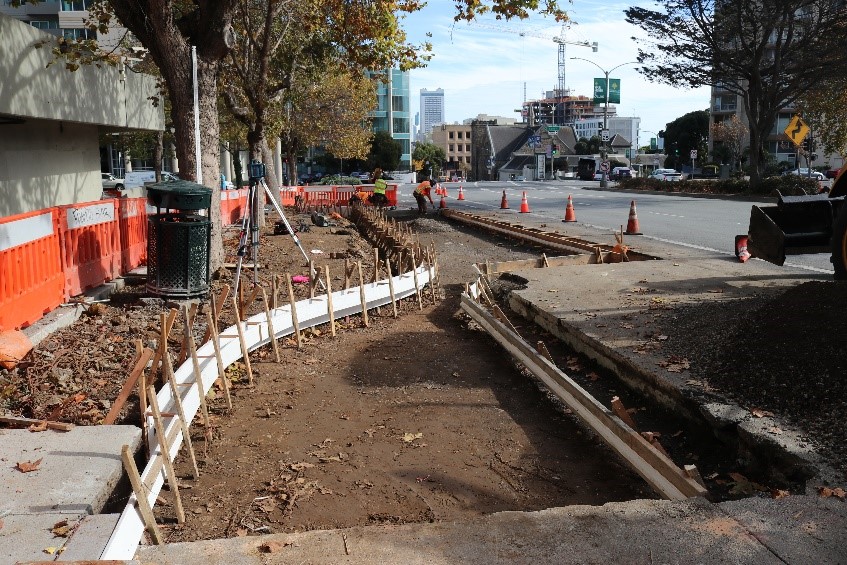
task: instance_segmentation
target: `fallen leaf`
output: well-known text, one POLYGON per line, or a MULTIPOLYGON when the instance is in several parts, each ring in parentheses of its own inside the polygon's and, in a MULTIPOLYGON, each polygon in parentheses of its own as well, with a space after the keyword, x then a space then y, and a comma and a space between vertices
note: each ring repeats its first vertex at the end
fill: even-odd
POLYGON ((591 372, 586 375, 589 379, 589 380, 593 382, 598 380, 599 379, 599 375, 595 372, 591 372))
POLYGON ((842 488, 818 487, 818 492, 820 497, 826 498, 833 497, 833 496, 843 500, 847 494, 842 488))
POLYGON ((291 542, 269 541, 259 546, 259 550, 264 553, 274 553, 280 551, 286 547, 293 544, 291 542))
POLYGON ((55 536, 62 537, 67 537, 70 530, 70 527, 67 520, 63 520, 56 523, 53 527, 51 531, 55 536))
POLYGON ((421 439, 423 435, 422 433, 418 433, 414 434, 408 432, 403 435, 403 441, 407 443, 411 443, 417 439, 421 439))
POLYGON ((33 462, 34 461, 30 461, 18 462, 16 466, 19 471, 25 473, 34 471, 38 470, 43 458, 41 458, 33 462))
POLYGON ((658 362, 658 365, 665 368, 669 372, 680 373, 684 370, 690 369, 690 362, 685 358, 677 356, 671 356, 666 360, 658 362))
POLYGON ((57 551, 58 547, 50 546, 52 547, 47 547, 43 549, 44 553, 46 553, 50 555, 54 555, 57 551))
POLYGON ((776 499, 781 499, 790 496, 790 492, 786 490, 778 489, 775 488, 770 490, 771 498, 776 499))
POLYGON ((750 411, 753 416, 757 418, 768 417, 774 416, 773 415, 773 413, 768 411, 763 410, 758 408, 752 408, 750 411))
POLYGON ((776 427, 772 427, 768 429, 768 432, 777 435, 781 435, 783 432, 782 428, 776 427))
POLYGON ((42 432, 48 430, 47 421, 43 420, 35 424, 30 425, 27 429, 31 432, 42 432))

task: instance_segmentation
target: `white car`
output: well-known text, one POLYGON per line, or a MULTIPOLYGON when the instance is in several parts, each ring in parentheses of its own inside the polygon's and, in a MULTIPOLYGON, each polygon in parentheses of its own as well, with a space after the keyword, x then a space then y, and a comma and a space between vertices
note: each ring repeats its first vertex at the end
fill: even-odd
POLYGON ((108 173, 101 173, 101 178, 102 186, 103 190, 122 190, 124 187, 124 179, 114 177, 114 176, 108 173))
POLYGON ((604 177, 605 176, 606 176, 608 181, 608 179, 607 174, 600 171, 595 171, 593 179, 595 180, 602 181, 604 177))
POLYGON ((826 179, 826 176, 822 173, 818 171, 812 170, 810 174, 808 167, 796 169, 787 171, 782 175, 796 175, 800 176, 814 179, 818 181, 822 181, 826 179))
POLYGON ((657 180, 673 182, 682 180, 682 173, 672 169, 656 169, 649 177, 657 180))

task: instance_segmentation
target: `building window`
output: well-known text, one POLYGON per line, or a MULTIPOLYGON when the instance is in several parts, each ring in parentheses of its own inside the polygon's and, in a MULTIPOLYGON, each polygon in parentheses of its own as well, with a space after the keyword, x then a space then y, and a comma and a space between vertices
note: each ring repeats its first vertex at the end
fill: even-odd
POLYGON ((470 156, 466 157, 465 158, 465 163, 470 163, 470 156))
POLYGON ((62 11, 87 11, 91 0, 63 0, 61 4, 62 8, 62 11))
POLYGON ((457 147, 457 152, 462 152, 463 150, 463 144, 458 144, 457 147))
POLYGON ((449 139, 454 139, 454 132, 452 131, 450 131, 448 135, 449 139))
POLYGON ((449 144, 449 152, 454 152, 454 146, 453 144, 449 144))
POLYGON ((79 40, 82 39, 96 39, 96 32, 88 29, 80 28, 70 28, 68 29, 63 29, 62 32, 63 36, 67 39, 79 40))
POLYGON ((465 146, 465 150, 466 152, 470 152, 471 151, 471 147, 470 144, 466 144, 465 146))
POLYGON ((58 29, 58 20, 34 20, 29 22, 31 26, 40 29, 58 29))
POLYGON ((458 133, 457 131, 457 135, 458 139, 462 139, 463 137, 463 132, 459 131, 458 133))

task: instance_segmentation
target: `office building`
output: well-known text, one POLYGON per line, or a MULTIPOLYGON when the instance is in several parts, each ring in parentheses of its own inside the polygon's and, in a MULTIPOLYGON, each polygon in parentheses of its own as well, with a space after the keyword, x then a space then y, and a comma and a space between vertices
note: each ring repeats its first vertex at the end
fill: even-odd
POLYGON ((420 136, 422 137, 432 132, 434 126, 445 122, 444 90, 440 88, 432 91, 427 89, 421 89, 420 94, 420 105, 421 123, 420 136))

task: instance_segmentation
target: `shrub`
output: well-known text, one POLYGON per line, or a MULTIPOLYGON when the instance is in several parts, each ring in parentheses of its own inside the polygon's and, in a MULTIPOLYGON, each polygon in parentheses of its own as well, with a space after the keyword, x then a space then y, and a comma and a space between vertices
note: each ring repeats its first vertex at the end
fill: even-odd
POLYGON ((764 178, 754 192, 761 195, 777 196, 777 192, 785 196, 794 196, 814 194, 818 191, 818 184, 816 180, 797 175, 789 174, 791 175, 773 176, 764 178))

